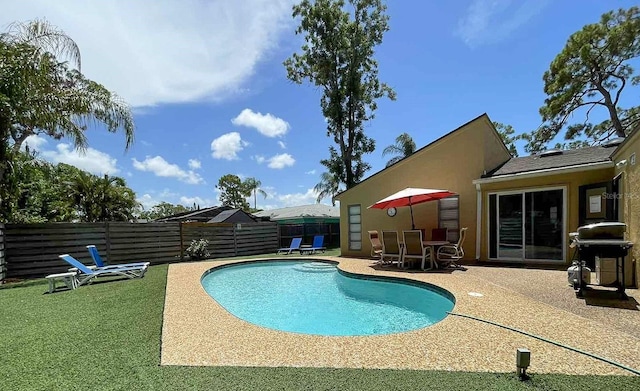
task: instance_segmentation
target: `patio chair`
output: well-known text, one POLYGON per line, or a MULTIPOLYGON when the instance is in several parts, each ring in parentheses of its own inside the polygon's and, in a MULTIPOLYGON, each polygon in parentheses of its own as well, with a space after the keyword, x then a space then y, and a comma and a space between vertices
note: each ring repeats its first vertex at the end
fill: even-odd
POLYGON ((311 247, 300 247, 300 253, 303 254, 303 253, 312 254, 319 251, 324 253, 326 251, 326 247, 324 247, 324 235, 315 235, 311 247))
POLYGON ((402 255, 397 231, 388 231, 382 230, 382 242, 383 244, 381 256, 381 264, 392 264, 395 258, 399 265, 402 261, 402 255))
POLYGON ((448 229, 446 228, 433 228, 431 234, 431 240, 434 241, 448 241, 448 229))
POLYGON ((103 269, 108 268, 134 267, 138 267, 149 266, 151 262, 146 262, 130 263, 122 264, 106 265, 102 259, 95 245, 87 245, 86 247, 92 258, 97 268, 103 269))
POLYGON ((283 253, 284 254, 290 254, 294 251, 300 251, 300 247, 302 242, 302 238, 293 238, 289 247, 281 248, 277 250, 277 254, 283 253))
MULTIPOLYGON (((412 230, 408 231, 403 231, 403 237, 404 243, 403 250, 401 268, 407 262, 411 260, 421 260, 421 267, 424 271, 427 258, 431 261, 431 256, 430 247, 424 246, 422 232, 419 230, 412 230)), ((433 263, 432 265, 429 269, 433 268, 433 263)))
POLYGON ((372 258, 376 258, 380 260, 381 262, 381 258, 383 246, 380 240, 378 231, 376 230, 372 230, 374 231, 368 231, 369 237, 371 244, 371 251, 370 253, 372 258))
POLYGON ((62 259, 78 270, 76 287, 89 283, 94 278, 101 276, 107 276, 120 275, 131 279, 134 278, 142 278, 148 268, 149 265, 132 267, 117 267, 97 268, 91 269, 79 261, 68 254, 63 254, 58 257, 62 259))
POLYGON ((452 266, 456 268, 460 268, 461 267, 457 262, 461 260, 464 256, 464 251, 462 246, 466 235, 467 227, 465 227, 460 229, 460 232, 458 242, 454 244, 440 246, 437 251, 437 261, 445 267, 452 266))

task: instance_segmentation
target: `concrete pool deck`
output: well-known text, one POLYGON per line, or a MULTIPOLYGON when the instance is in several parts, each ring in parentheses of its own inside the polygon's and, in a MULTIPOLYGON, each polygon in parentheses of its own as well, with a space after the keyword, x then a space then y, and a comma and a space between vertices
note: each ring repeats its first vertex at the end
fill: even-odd
MULTIPOLYGON (((378 336, 344 337, 305 335, 272 330, 251 324, 230 314, 205 292, 200 282, 202 275, 213 267, 242 261, 235 260, 171 264, 168 271, 162 335, 161 365, 218 366, 370 368, 469 371, 513 372, 515 368, 515 350, 526 346, 532 353, 530 372, 542 373, 589 374, 632 374, 614 366, 575 352, 499 327, 475 320, 451 315, 433 326, 404 333, 378 336)), ((374 261, 336 257, 313 256, 301 259, 323 259, 339 262, 339 269, 358 274, 400 277, 434 284, 450 291, 457 298, 453 312, 477 317, 528 332, 606 358, 635 369, 640 369, 640 337, 633 332, 625 332, 620 325, 607 324, 606 319, 621 310, 629 323, 640 324, 640 310, 601 307, 606 314, 599 317, 554 305, 552 301, 519 292, 511 280, 501 283, 499 276, 503 272, 510 280, 520 273, 536 272, 542 286, 551 284, 561 290, 563 283, 569 295, 573 295, 572 290, 566 283, 566 273, 545 270, 539 271, 471 266, 467 270, 448 273, 409 271, 374 266, 374 261), (469 295, 470 292, 482 293, 481 297, 469 295)), ((634 297, 640 299, 637 290, 626 290, 636 304, 634 297)), ((572 296, 576 306, 586 306, 585 301, 572 296)))

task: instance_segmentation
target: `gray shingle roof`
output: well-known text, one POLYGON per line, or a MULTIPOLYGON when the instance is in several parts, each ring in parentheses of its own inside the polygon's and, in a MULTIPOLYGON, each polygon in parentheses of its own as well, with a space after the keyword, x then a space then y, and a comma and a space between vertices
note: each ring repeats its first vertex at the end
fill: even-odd
POLYGON ((253 214, 256 216, 261 217, 269 217, 273 220, 307 217, 340 218, 340 211, 338 207, 321 204, 309 204, 311 205, 306 205, 261 211, 253 214))
POLYGON ((212 223, 223 222, 234 214, 240 210, 238 209, 232 209, 221 212, 210 220, 208 221, 212 223))
POLYGON ((616 147, 609 147, 596 146, 578 149, 562 151, 562 154, 547 156, 534 155, 522 157, 512 158, 492 172, 483 177, 494 177, 504 175, 509 175, 533 171, 557 168, 561 168, 601 162, 610 161, 610 155, 615 151, 616 147))
POLYGON ((219 213, 219 214, 206 222, 211 223, 215 223, 230 222, 234 223, 241 222, 254 222, 255 220, 251 215, 247 213, 240 209, 231 209, 219 213))
POLYGON ((192 211, 179 213, 171 216, 168 216, 155 220, 156 222, 169 221, 206 221, 214 217, 223 211, 230 209, 229 207, 221 206, 215 206, 192 211))

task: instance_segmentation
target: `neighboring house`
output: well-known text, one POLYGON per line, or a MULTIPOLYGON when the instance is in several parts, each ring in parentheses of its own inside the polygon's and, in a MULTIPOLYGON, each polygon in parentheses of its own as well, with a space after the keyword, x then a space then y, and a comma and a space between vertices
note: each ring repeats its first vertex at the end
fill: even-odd
MULTIPOLYGON (((487 115, 483 114, 417 151, 412 155, 374 174, 354 187, 337 195, 341 211, 341 251, 346 256, 369 256, 371 247, 366 231, 388 229, 401 231, 412 227, 408 208, 398 208, 396 216, 390 217, 382 210, 366 208, 377 201, 407 187, 444 189, 458 193, 458 198, 424 203, 413 207, 416 228, 425 229, 428 239, 432 228, 447 227, 455 232, 460 227, 468 227, 464 248, 466 259, 531 263, 568 264, 572 256, 568 234, 581 225, 605 220, 624 221, 628 227, 628 238, 638 244, 633 251, 634 257, 640 255, 640 172, 636 163, 636 153, 640 152, 640 132, 636 130, 625 139, 613 140, 605 145, 565 151, 554 150, 532 156, 512 158, 487 115)), ((455 234, 448 239, 457 239, 455 234)))
POLYGON ((165 217, 155 220, 155 222, 166 222, 170 221, 189 222, 224 223, 247 223, 259 221, 255 217, 247 213, 240 209, 234 209, 224 206, 215 206, 213 207, 205 208, 194 211, 185 212, 165 217))
POLYGON ((288 245, 293 237, 303 237, 303 243, 312 243, 313 237, 315 235, 321 234, 325 235, 325 245, 329 247, 339 245, 340 231, 340 208, 322 204, 310 204, 305 205, 261 211, 254 214, 258 218, 269 218, 270 220, 278 223, 280 230, 280 241, 282 246, 288 245))

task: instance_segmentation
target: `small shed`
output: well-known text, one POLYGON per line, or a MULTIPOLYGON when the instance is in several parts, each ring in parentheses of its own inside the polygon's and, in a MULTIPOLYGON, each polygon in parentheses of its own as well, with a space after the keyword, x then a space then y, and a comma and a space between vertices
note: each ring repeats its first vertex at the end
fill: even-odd
POLYGON ((294 237, 303 237, 303 244, 311 244, 314 236, 321 234, 325 236, 325 246, 330 247, 338 247, 340 242, 340 211, 338 207, 321 204, 304 205, 260 211, 254 214, 256 217, 267 218, 277 223, 279 227, 280 246, 288 246, 294 237))

